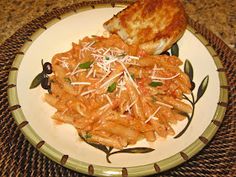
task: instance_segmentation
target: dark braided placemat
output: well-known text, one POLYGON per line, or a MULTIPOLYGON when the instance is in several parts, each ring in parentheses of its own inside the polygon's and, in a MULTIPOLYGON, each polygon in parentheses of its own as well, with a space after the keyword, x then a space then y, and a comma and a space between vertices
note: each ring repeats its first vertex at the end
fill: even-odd
MULTIPOLYGON (((12 36, 3 43, 0 47, 0 117, 0 176, 82 176, 82 175, 63 167, 49 159, 34 148, 25 138, 17 126, 8 108, 7 91, 8 86, 7 81, 12 62, 22 46, 26 41, 30 41, 30 37, 38 28, 44 28, 44 24, 45 24, 54 18, 58 18, 63 14, 70 11, 75 11, 79 8, 86 5, 92 6, 94 4, 111 2, 107 0, 101 1, 79 3, 59 9, 57 9, 34 20, 21 28, 12 36)), ((223 123, 213 139, 201 152, 182 165, 168 171, 160 174, 162 176, 236 176, 236 87, 236 55, 226 44, 203 26, 189 19, 189 24, 196 30, 206 38, 219 55, 223 64, 227 75, 229 86, 229 99, 228 106, 223 123)), ((124 2, 130 2, 119 0, 119 3, 124 2)))

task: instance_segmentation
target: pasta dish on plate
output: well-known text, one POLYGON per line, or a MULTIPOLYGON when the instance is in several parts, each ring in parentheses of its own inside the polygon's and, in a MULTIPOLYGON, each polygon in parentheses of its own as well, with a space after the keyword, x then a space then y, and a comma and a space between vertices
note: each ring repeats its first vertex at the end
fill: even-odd
POLYGON ((49 76, 50 88, 50 92, 45 94, 44 98, 47 103, 56 108, 56 111, 52 118, 58 121, 71 124, 76 128, 78 132, 86 141, 116 148, 121 149, 144 138, 148 141, 152 142, 156 140, 158 136, 163 137, 176 134, 171 126, 186 118, 186 114, 192 111, 192 107, 182 101, 183 95, 191 93, 191 84, 188 77, 179 67, 183 62, 176 56, 160 55, 155 56, 147 54, 136 45, 128 45, 117 35, 112 35, 108 37, 95 36, 82 38, 78 44, 72 43, 72 49, 66 52, 57 54, 52 58, 52 66, 53 74, 49 76))

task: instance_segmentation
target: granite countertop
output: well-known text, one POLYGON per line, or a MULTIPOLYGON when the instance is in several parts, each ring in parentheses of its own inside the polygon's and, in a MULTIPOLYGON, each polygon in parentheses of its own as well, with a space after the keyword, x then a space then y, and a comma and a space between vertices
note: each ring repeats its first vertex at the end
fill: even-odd
MULTIPOLYGON (((193 19, 198 21, 199 23, 203 24, 215 34, 219 37, 231 48, 236 52, 236 0, 182 0, 184 4, 187 14, 193 19)), ((79 1, 77 0, 20 0, 0 0, 0 45, 18 29, 35 18, 40 16, 46 12, 50 11, 55 8, 58 8, 69 5, 79 1)))

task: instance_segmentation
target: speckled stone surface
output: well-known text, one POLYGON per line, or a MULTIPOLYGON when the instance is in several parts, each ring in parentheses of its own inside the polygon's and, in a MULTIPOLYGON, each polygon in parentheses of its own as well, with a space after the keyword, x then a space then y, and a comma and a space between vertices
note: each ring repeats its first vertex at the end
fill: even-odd
MULTIPOLYGON (((213 32, 225 42, 229 47, 236 51, 236 0, 182 0, 184 4, 187 14, 193 19, 204 25, 213 32)), ((53 10, 54 8, 58 8, 69 5, 80 1, 72 0, 0 0, 0 44, 2 43, 9 37, 18 29, 35 18, 40 16, 46 12, 53 10)))

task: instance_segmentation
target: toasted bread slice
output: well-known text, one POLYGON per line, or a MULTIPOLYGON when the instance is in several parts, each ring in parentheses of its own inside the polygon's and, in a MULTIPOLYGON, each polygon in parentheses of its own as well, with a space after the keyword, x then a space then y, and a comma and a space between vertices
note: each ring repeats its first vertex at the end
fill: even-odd
POLYGON ((183 6, 179 0, 137 0, 136 2, 130 5, 112 18, 104 23, 104 28, 110 32, 118 34, 127 44, 138 44, 140 48, 150 54, 159 54, 168 49, 182 36, 187 26, 187 22, 185 12, 183 6))

